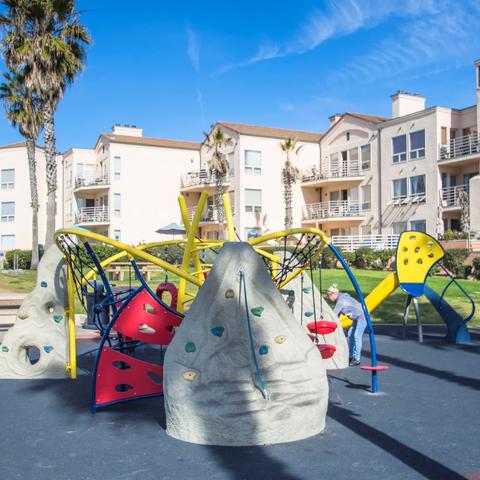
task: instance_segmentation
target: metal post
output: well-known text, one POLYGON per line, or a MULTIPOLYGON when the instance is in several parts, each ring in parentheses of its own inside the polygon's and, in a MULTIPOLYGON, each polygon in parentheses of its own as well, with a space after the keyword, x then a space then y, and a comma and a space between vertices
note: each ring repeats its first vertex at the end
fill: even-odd
POLYGON ((423 343, 423 329, 420 317, 419 307, 418 300, 415 296, 413 299, 414 309, 416 317, 418 329, 418 339, 419 343, 423 343))
POLYGON ((406 340, 406 334, 408 321, 409 313, 411 302, 413 297, 410 295, 408 295, 405 306, 403 321, 403 325, 402 338, 406 340))

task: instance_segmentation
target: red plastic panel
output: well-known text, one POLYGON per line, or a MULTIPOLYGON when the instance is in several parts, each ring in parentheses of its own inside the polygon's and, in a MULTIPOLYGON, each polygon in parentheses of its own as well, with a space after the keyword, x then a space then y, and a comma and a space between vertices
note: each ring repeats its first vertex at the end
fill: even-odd
POLYGON ((175 309, 177 308, 178 295, 178 291, 177 287, 173 284, 169 282, 163 282, 158 285, 156 291, 156 295, 163 301, 164 301, 162 297, 164 292, 166 292, 170 293, 171 297, 170 306, 175 309))
POLYGON ((336 330, 337 326, 338 325, 334 322, 329 321, 320 321, 307 323, 307 327, 311 332, 319 334, 324 335, 332 333, 336 330))
POLYGON ((96 386, 95 391, 95 406, 99 406, 124 400, 132 399, 144 396, 161 394, 163 391, 162 379, 163 381, 163 367, 140 360, 107 347, 104 347, 101 353, 97 370, 96 386))
POLYGON ((373 367, 371 366, 363 366, 359 367, 363 370, 370 371, 382 371, 390 369, 389 368, 389 367, 384 365, 381 365, 373 367))
POLYGON ((333 345, 327 344, 318 344, 316 345, 323 359, 328 359, 332 357, 335 353, 337 348, 333 345))
POLYGON ((171 341, 173 337, 173 327, 178 326, 181 322, 182 318, 163 307, 151 296, 147 290, 142 290, 131 300, 119 314, 113 327, 116 331, 129 338, 149 344, 168 345, 171 341))

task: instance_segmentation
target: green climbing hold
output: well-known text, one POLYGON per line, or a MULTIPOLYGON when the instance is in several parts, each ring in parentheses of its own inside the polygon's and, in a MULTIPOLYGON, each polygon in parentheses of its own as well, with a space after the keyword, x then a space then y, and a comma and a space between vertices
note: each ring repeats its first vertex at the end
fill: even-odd
POLYGON ((311 288, 309 287, 305 287, 304 289, 303 287, 303 292, 307 294, 311 292, 311 288))
POLYGON ((264 307, 259 306, 257 307, 253 307, 251 310, 251 312, 254 316, 261 317, 262 314, 264 310, 264 307))
POLYGON ((58 315, 54 315, 54 317, 53 317, 55 322, 59 323, 61 320, 62 322, 63 316, 61 315, 56 314, 58 315))
POLYGON ((311 311, 307 311, 303 314, 307 317, 310 317, 314 315, 314 312, 311 311))
POLYGON ((225 329, 224 328, 224 327, 219 326, 211 329, 211 333, 215 336, 220 337, 222 337, 223 334, 225 329))
POLYGON ((262 345, 259 349, 259 353, 260 355, 264 355, 268 354, 268 346, 264 345, 262 345))
POLYGON ((7 353, 9 350, 9 349, 7 346, 3 346, 2 348, 2 352, 3 352, 7 353))
POLYGON ((188 342, 185 346, 185 351, 189 353, 192 353, 196 351, 196 347, 194 343, 192 342, 188 342))
POLYGON ((47 283, 46 281, 42 281, 40 285, 42 288, 46 288, 47 287, 47 283))
POLYGON ((44 350, 46 353, 50 353, 53 349, 53 347, 51 346, 44 346, 44 350))

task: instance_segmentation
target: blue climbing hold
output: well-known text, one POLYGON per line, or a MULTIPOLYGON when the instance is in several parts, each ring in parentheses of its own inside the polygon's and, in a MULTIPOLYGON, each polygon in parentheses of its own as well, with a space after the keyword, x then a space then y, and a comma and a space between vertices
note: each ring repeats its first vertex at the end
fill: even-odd
POLYGON ((211 329, 211 333, 215 336, 220 337, 222 337, 223 334, 225 329, 224 328, 224 327, 219 326, 211 329))
POLYGON ((260 355, 264 355, 268 354, 268 346, 264 345, 262 345, 259 349, 259 353, 260 355))
POLYGON ((314 315, 314 312, 312 311, 307 311, 303 314, 307 317, 310 317, 314 315))
POLYGON ((53 349, 53 347, 51 346, 44 346, 44 350, 46 353, 50 353, 53 349))
POLYGON ((47 283, 46 281, 42 281, 40 285, 42 288, 46 288, 47 287, 47 283))

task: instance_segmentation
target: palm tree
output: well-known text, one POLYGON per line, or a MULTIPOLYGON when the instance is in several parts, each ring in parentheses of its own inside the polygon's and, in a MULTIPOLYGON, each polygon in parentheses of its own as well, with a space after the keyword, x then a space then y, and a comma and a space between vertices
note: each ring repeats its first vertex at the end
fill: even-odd
POLYGON ((38 217, 39 203, 37 183, 35 151, 35 143, 40 131, 42 122, 38 99, 25 85, 23 73, 19 72, 16 73, 11 72, 4 74, 5 82, 0 85, 0 97, 3 101, 8 119, 14 127, 18 127, 20 133, 26 140, 27 153, 29 172, 32 215, 32 250, 31 269, 36 269, 39 262, 38 237, 38 217))
POLYGON ((213 175, 215 179, 215 193, 218 216, 218 220, 221 224, 225 221, 225 217, 222 200, 222 196, 224 192, 224 184, 229 171, 229 163, 226 154, 222 150, 226 147, 232 144, 232 139, 224 134, 220 128, 216 128, 211 134, 204 133, 205 137, 204 144, 207 148, 208 151, 213 151, 209 163, 209 168, 211 175, 213 175))
POLYGON ((292 228, 293 219, 292 218, 292 190, 293 184, 301 178, 300 171, 291 161, 290 157, 291 153, 295 153, 297 155, 303 146, 303 144, 297 148, 298 138, 287 138, 282 142, 280 143, 280 147, 286 155, 286 158, 284 166, 282 170, 282 177, 285 211, 285 229, 287 230, 292 228))
POLYGON ((80 23, 74 0, 1 0, 7 10, 6 15, 0 17, 0 25, 4 27, 3 53, 6 65, 12 70, 23 68, 26 85, 37 94, 42 104, 46 161, 47 199, 47 223, 45 247, 52 245, 55 228, 57 173, 54 119, 54 113, 68 85, 72 84, 75 78, 84 67, 85 45, 90 44, 91 40, 84 26, 80 23))

